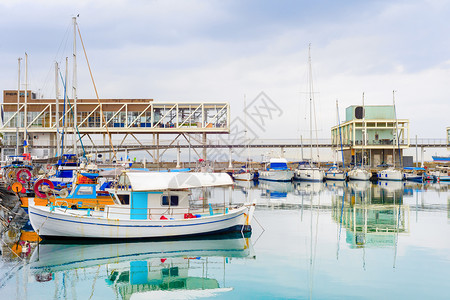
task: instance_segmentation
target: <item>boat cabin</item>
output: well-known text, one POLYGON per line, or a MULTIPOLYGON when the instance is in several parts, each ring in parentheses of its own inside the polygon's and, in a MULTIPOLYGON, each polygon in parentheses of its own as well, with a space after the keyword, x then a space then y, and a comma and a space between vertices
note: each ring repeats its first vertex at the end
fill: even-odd
POLYGON ((288 168, 287 164, 287 160, 283 158, 272 158, 271 160, 270 158, 269 164, 267 168, 269 170, 287 170, 288 168))
POLYGON ((225 173, 182 173, 134 172, 124 172, 119 178, 117 186, 113 189, 108 190, 114 198, 116 204, 105 206, 106 217, 110 219, 158 220, 171 219, 182 219, 195 218, 191 211, 190 202, 191 188, 197 188, 205 186, 232 185, 233 183, 231 177, 225 173))

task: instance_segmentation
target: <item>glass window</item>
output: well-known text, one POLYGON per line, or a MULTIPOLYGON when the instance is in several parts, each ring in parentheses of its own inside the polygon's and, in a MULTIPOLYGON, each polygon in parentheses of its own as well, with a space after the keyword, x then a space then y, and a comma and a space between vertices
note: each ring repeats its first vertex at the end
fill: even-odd
POLYGON ((92 195, 93 193, 93 187, 91 186, 80 186, 77 192, 77 195, 92 195))
MULTIPOLYGON (((170 206, 178 206, 179 202, 179 197, 176 195, 171 195, 170 198, 170 206)), ((169 204, 168 196, 164 195, 163 197, 162 195, 162 205, 164 206, 168 206, 169 204)))

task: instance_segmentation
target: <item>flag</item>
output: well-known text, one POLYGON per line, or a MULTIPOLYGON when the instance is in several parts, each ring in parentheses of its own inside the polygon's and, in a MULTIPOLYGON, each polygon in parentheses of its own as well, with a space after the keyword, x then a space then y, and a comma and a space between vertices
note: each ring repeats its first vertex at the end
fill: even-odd
POLYGON ((23 145, 24 148, 27 148, 28 146, 28 144, 26 140, 24 140, 23 145))

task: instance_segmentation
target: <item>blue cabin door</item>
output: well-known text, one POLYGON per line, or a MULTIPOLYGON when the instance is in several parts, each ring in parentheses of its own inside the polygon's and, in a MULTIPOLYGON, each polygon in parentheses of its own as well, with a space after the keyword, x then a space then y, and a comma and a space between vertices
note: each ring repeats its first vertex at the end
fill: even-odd
POLYGON ((144 220, 148 218, 148 193, 146 192, 132 192, 130 202, 131 202, 130 215, 130 219, 133 219, 144 220))

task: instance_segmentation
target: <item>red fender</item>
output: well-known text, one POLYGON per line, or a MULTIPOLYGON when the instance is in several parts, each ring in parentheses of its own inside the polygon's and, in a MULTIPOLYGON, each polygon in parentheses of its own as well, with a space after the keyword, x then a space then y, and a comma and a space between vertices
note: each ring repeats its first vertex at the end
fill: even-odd
POLYGON ((39 190, 39 187, 44 184, 49 186, 52 189, 54 189, 54 185, 50 180, 46 179, 41 179, 37 181, 36 182, 34 186, 34 191, 37 196, 41 198, 47 198, 47 195, 39 190))

